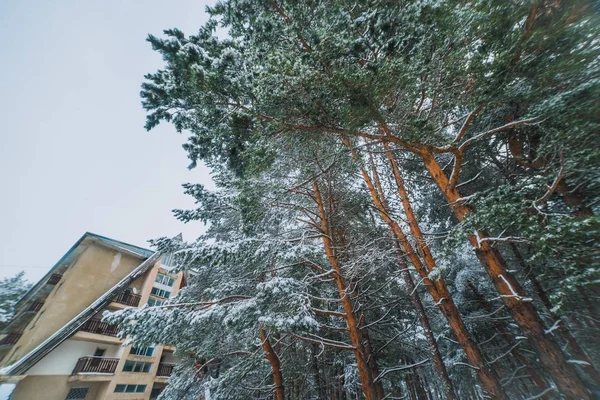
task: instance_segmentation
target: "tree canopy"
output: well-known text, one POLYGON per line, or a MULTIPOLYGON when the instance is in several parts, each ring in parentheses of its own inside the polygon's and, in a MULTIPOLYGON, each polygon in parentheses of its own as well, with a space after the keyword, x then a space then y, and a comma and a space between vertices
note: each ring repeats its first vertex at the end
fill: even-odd
POLYGON ((193 167, 201 161, 211 168, 217 189, 211 192, 199 184, 184 184, 184 190, 198 203, 195 209, 174 211, 180 221, 207 223, 207 233, 191 243, 162 238, 154 242, 159 249, 175 253, 180 269, 190 271, 190 285, 166 305, 118 312, 108 318, 119 321, 133 341, 172 343, 184 359, 161 398, 383 399, 594 398, 599 389, 597 328, 600 320, 597 311, 600 224, 598 219, 599 177, 600 42, 597 4, 590 1, 284 1, 227 0, 206 9, 211 20, 192 36, 173 28, 147 40, 164 58, 165 68, 145 76, 141 94, 148 130, 165 121, 189 136, 184 148, 193 167), (218 26, 228 29, 226 38, 216 36, 218 26))

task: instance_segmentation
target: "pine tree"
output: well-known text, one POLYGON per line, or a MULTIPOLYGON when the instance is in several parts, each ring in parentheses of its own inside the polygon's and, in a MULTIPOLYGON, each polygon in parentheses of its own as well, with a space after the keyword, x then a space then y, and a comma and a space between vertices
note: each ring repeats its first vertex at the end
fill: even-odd
POLYGON ((204 161, 213 171, 218 190, 212 194, 196 184, 184 187, 198 201, 198 209, 175 211, 180 220, 208 222, 210 231, 195 243, 177 244, 182 267, 195 272, 198 279, 171 304, 158 309, 121 312, 116 319, 138 321, 124 326, 133 340, 167 341, 191 356, 169 390, 209 391, 218 398, 249 398, 271 393, 277 398, 380 398, 390 396, 476 398, 549 397, 553 391, 570 398, 591 399, 598 385, 594 340, 599 228, 597 214, 599 153, 597 149, 599 82, 598 14, 593 2, 418 2, 366 1, 312 2, 228 0, 208 9, 211 19, 196 35, 186 36, 176 28, 164 32, 164 37, 149 36, 150 43, 165 59, 165 68, 147 76, 141 90, 149 130, 164 120, 191 134, 185 147, 193 166, 204 161), (224 40, 213 35, 219 24, 230 31, 224 40), (402 331, 413 333, 414 343, 402 337, 402 331))
POLYGON ((16 310, 15 309, 16 304, 21 297, 28 291, 31 286, 24 277, 25 274, 23 270, 14 276, 0 280, 0 324, 3 324, 11 320, 16 310))

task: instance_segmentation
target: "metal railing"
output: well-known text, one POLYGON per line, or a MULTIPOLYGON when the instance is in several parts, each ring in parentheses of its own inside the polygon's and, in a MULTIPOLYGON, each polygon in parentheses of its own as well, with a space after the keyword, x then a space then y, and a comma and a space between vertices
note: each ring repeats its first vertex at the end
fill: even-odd
POLYGON ((8 333, 5 337, 0 340, 0 346, 3 345, 12 345, 16 343, 20 338, 22 336, 22 332, 11 332, 13 333, 8 333))
POLYGON ((170 376, 172 372, 174 367, 177 364, 171 363, 159 363, 157 373, 156 375, 159 377, 166 377, 170 376))
POLYGON ((48 280, 47 283, 51 285, 55 285, 61 280, 62 276, 62 275, 57 273, 53 273, 48 280))
POLYGON ((85 323, 81 328, 82 332, 83 331, 94 333, 111 336, 118 336, 119 329, 116 325, 112 325, 102 321, 96 318, 92 318, 85 323))
POLYGON ((73 370, 72 375, 83 373, 113 374, 115 373, 119 360, 119 358, 96 357, 92 356, 87 356, 85 357, 79 358, 73 370))
POLYGON ((33 302, 28 306, 27 311, 36 312, 40 310, 43 307, 44 303, 45 302, 33 302))
POLYGON ((136 307, 140 304, 141 296, 133 293, 130 293, 132 292, 127 290, 123 292, 122 292, 115 297, 114 300, 115 302, 126 305, 136 307))

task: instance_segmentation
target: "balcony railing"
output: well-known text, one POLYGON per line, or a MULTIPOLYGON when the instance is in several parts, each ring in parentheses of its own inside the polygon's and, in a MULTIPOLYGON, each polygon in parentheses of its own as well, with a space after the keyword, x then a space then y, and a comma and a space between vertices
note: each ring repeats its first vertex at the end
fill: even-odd
POLYGON ((174 367, 177 364, 171 363, 159 363, 157 373, 157 377, 166 377, 170 376, 172 372, 174 367))
POLYGON ((101 319, 92 318, 85 323, 81 328, 82 331, 111 336, 118 336, 119 329, 117 326, 109 324, 100 320, 101 319))
POLYGON ((55 285, 61 280, 62 276, 63 275, 55 273, 51 275, 47 282, 47 283, 51 285, 55 285))
POLYGON ((116 373, 115 372, 120 358, 95 357, 93 356, 87 356, 85 357, 79 358, 73 370, 72 375, 83 373, 112 374, 116 373))
POLYGON ((122 292, 115 297, 114 301, 118 303, 134 307, 136 307, 140 304, 141 296, 130 292, 130 291, 125 290, 127 291, 122 292))
POLYGON ((28 306, 27 311, 36 312, 40 310, 43 307, 44 303, 42 302, 33 302, 28 306))
POLYGON ((14 332, 12 333, 8 333, 5 337, 0 340, 0 346, 5 345, 12 345, 16 343, 20 338, 22 336, 22 332, 14 332))

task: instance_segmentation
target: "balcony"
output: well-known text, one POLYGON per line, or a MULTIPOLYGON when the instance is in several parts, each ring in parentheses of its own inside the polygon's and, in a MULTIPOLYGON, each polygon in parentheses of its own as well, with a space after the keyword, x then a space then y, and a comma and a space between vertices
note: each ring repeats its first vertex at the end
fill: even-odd
POLYGON ((55 273, 51 275, 47 282, 47 284, 51 285, 55 285, 61 280, 62 276, 63 275, 55 273))
POLYGON ((85 323, 81 328, 82 331, 98 334, 112 336, 116 337, 119 333, 119 329, 117 326, 109 324, 100 320, 101 319, 92 318, 85 323))
POLYGON ((22 336, 22 332, 15 332, 11 333, 8 333, 5 337, 0 340, 0 346, 11 345, 15 344, 20 338, 22 336))
POLYGON ((33 302, 29 304, 26 311, 31 312, 36 312, 40 310, 43 307, 44 303, 45 302, 33 302))
POLYGON ((119 360, 119 358, 96 357, 92 356, 88 356, 79 358, 71 375, 84 374, 114 374, 116 370, 119 360))
POLYGON ((128 290, 125 290, 125 291, 117 295, 114 300, 115 302, 129 306, 136 307, 139 305, 142 296, 132 293, 128 290))
POLYGON ((172 363, 159 363, 157 372, 156 376, 159 377, 168 377, 172 374, 173 369, 176 364, 172 363))

